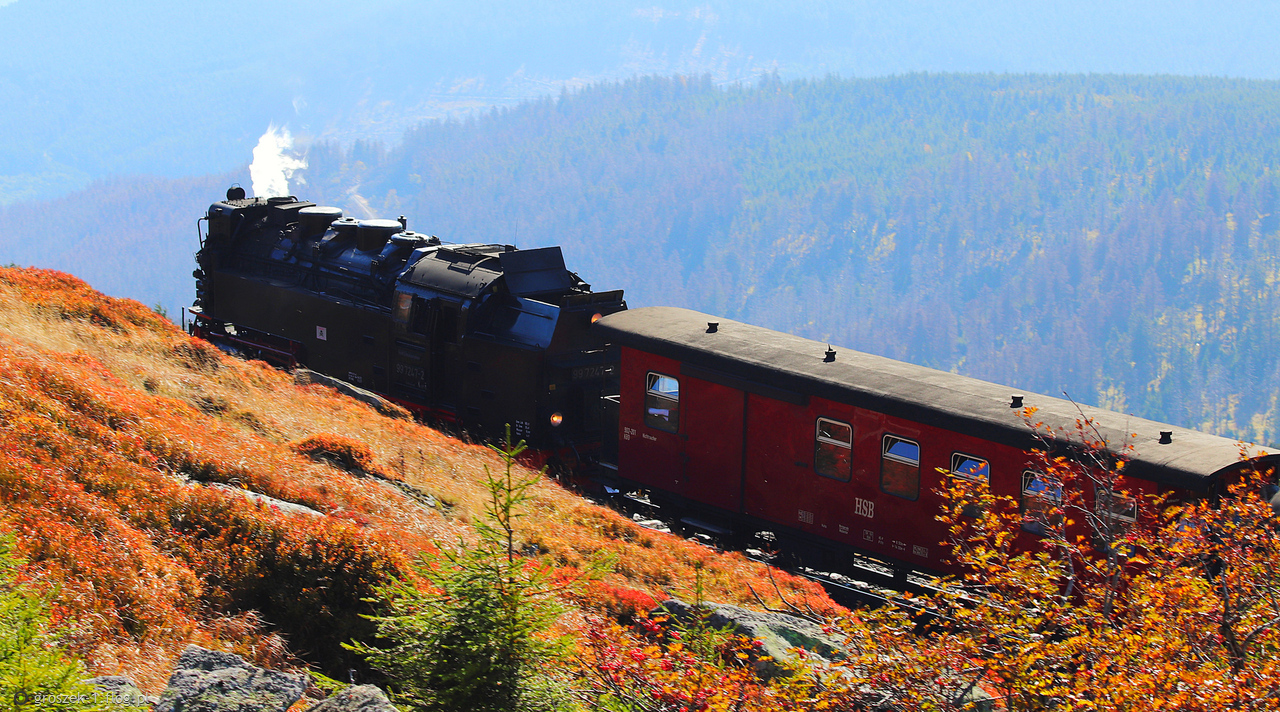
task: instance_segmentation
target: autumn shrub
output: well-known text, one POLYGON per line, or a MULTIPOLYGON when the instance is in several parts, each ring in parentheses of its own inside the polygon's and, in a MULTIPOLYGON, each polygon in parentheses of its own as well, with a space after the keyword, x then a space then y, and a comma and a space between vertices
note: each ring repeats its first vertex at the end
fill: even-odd
POLYGON ((586 610, 605 615, 614 620, 629 622, 647 613, 658 605, 659 601, 653 594, 628 586, 609 583, 603 580, 586 581, 575 593, 574 599, 586 610))
POLYGON ((783 664, 791 674, 765 677, 759 673, 760 641, 709 626, 695 611, 694 619, 684 622, 641 616, 631 628, 596 617, 580 641, 572 667, 576 683, 574 690, 580 702, 589 709, 605 709, 623 712, 756 712, 861 709, 855 706, 862 694, 837 676, 802 664, 783 664))
POLYGON ((367 444, 354 439, 328 433, 322 433, 307 437, 289 444, 292 449, 299 454, 317 459, 324 459, 349 472, 382 474, 375 464, 373 453, 367 444))
POLYGON ((202 599, 212 610, 255 611, 295 647, 331 675, 344 674, 356 661, 341 646, 350 640, 368 640, 374 628, 365 616, 374 611, 370 603, 381 586, 406 573, 407 566, 402 553, 390 542, 345 520, 296 516, 269 516, 255 503, 227 498, 215 491, 195 491, 189 496, 173 529, 191 544, 177 552, 208 585, 202 599))
POLYGON ((17 457, 12 453, 0 453, 0 501, 19 541, 19 550, 30 562, 30 568, 43 577, 60 583, 58 602, 71 620, 66 621, 88 638, 131 636, 142 639, 189 630, 192 610, 201 585, 187 568, 170 560, 152 539, 131 527, 115 503, 86 491, 83 486, 59 476, 58 470, 17 457))
POLYGON ((139 302, 126 299, 105 299, 82 280, 65 273, 45 269, 0 267, 0 283, 16 289, 24 301, 40 309, 48 310, 66 319, 80 319, 116 331, 129 331, 136 327, 143 327, 151 330, 178 333, 178 328, 170 322, 139 302))
POLYGON ((367 634, 372 625, 360 617, 376 584, 403 568, 401 547, 417 546, 417 535, 380 536, 386 525, 368 494, 345 485, 343 474, 299 464, 294 454, 209 418, 183 402, 131 387, 97 360, 82 353, 32 353, 0 338, 0 364, 7 376, 0 384, 0 501, 18 533, 21 548, 37 575, 59 584, 54 616, 78 651, 92 658, 95 649, 120 650, 120 645, 172 645, 200 631, 233 631, 223 622, 257 614, 263 625, 245 630, 262 642, 246 646, 274 661, 289 658, 278 650, 279 634, 328 671, 345 673, 352 662, 338 643, 367 634), (198 481, 235 484, 324 511, 343 510, 346 519, 296 520, 228 493, 197 486, 198 481))

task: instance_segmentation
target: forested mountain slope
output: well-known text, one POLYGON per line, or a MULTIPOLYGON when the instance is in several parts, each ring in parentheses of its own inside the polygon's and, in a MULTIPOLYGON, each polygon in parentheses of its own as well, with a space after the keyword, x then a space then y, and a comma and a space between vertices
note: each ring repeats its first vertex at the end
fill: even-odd
POLYGON ((721 82, 750 81, 770 70, 790 79, 836 73, 847 76, 876 76, 914 71, 1095 72, 1100 71, 1278 78, 1280 51, 1275 42, 1280 13, 1264 4, 1140 0, 1123 4, 1084 0, 1060 7, 1007 0, 953 0, 947 3, 802 0, 679 0, 659 3, 622 0, 530 0, 526 2, 421 0, 307 1, 77 2, 73 0, 0 0, 0 26, 7 38, 0 50, 0 203, 58 197, 97 180, 142 173, 173 178, 232 170, 244 159, 269 123, 287 126, 296 136, 390 141, 424 118, 454 116, 636 74, 709 73, 721 82))
POLYGON ((720 89, 704 78, 645 79, 591 88, 462 123, 430 123, 410 132, 395 149, 312 147, 306 194, 342 204, 351 185, 384 215, 405 213, 417 227, 451 239, 564 245, 572 267, 601 287, 625 287, 632 303, 688 306, 893 357, 1107 406, 1225 434, 1275 443, 1280 260, 1280 145, 1280 83, 1167 77, 914 75, 879 79, 799 81, 720 89))
MULTIPOLYGON (((466 121, 427 123, 406 134, 401 144, 311 145, 299 196, 361 213, 359 195, 381 217, 408 216, 411 227, 453 241, 485 240, 529 246, 563 244, 568 265, 599 288, 625 288, 633 305, 662 304, 696 308, 880 354, 1133 412, 1139 415, 1268 443, 1278 442, 1274 393, 1280 384, 1276 281, 1280 273, 1280 145, 1280 83, 1177 77, 948 75, 915 74, 881 79, 771 80, 752 86, 719 87, 709 78, 651 78, 596 86, 466 121)), ((0 208, 0 260, 70 269, 116 293, 175 308, 191 294, 190 256, 197 247, 193 222, 235 176, 173 182, 156 179, 107 182, 57 202, 0 208)))

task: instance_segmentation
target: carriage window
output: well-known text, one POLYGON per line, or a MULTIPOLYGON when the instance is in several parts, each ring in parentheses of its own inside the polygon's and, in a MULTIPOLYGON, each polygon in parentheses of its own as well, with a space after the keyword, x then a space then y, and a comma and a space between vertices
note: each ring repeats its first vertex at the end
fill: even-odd
POLYGON ((649 372, 646 379, 645 410, 645 424, 650 427, 670 432, 677 432, 679 424, 679 381, 675 378, 656 373, 649 372))
POLYGON ((1023 519, 1022 530, 1043 536, 1049 527, 1059 525, 1062 520, 1062 513, 1059 508, 1062 502, 1062 489, 1061 484, 1053 481, 1042 473, 1029 470, 1023 472, 1022 482, 1021 510, 1023 519))
MULTIPOLYGON (((952 454, 950 471, 951 475, 971 482, 989 484, 990 480, 990 472, 989 463, 983 459, 961 453, 957 452, 952 454)), ((961 510, 962 516, 974 518, 979 517, 983 510, 980 505, 972 503, 966 503, 961 510)))
POLYGON ((951 474, 972 481, 990 481, 990 471, 988 461, 958 452, 952 454, 951 463, 951 474))
POLYGON ((852 461, 851 455, 852 435, 852 428, 850 424, 818 417, 816 428, 814 469, 817 474, 846 482, 850 480, 852 461))
POLYGON ((1138 503, 1136 498, 1116 492, 1100 486, 1095 492, 1095 510, 1100 516, 1104 516, 1116 523, 1132 523, 1137 521, 1138 503))
POLYGON ((920 470, 920 452, 918 443, 887 434, 883 440, 883 449, 880 485, 883 492, 896 496, 912 500, 917 499, 919 494, 920 470))

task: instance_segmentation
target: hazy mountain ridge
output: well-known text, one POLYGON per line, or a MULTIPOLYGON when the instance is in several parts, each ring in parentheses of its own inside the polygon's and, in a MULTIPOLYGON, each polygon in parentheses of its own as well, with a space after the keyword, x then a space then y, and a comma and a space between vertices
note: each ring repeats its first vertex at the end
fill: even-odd
MULTIPOLYGON (((1171 77, 915 75, 880 79, 795 81, 767 78, 753 86, 719 87, 712 78, 651 78, 596 85, 463 121, 429 122, 407 133, 402 144, 311 144, 304 183, 291 186, 301 197, 383 217, 408 216, 411 228, 451 240, 563 246, 569 266, 598 288, 625 288, 632 305, 661 304, 685 306, 1039 392, 1060 393, 1148 417, 1266 442, 1277 440, 1273 394, 1280 383, 1276 321, 1280 244, 1280 151, 1272 140, 1280 129, 1280 83, 1171 77)), ((177 308, 191 294, 189 256, 196 248, 194 220, 234 176, 168 183, 163 180, 108 183, 62 202, 0 209, 0 249, 13 260, 76 270, 114 292, 177 308)))
POLYGON ((58 196, 96 180, 137 173, 177 177, 234 170, 269 123, 286 124, 298 136, 351 142, 358 138, 396 141, 402 131, 425 119, 454 117, 609 80, 648 74, 710 74, 719 84, 748 81, 773 70, 786 79, 827 75, 874 76, 917 71, 1012 72, 1136 72, 1276 78, 1280 52, 1273 39, 1280 26, 1280 14, 1268 7, 1203 2, 1080 3, 1063 8, 1012 2, 902 3, 752 0, 748 2, 546 2, 528 3, 377 0, 355 4, 333 2, 219 3, 77 3, 70 0, 19 0, 0 6, 0 23, 9 39, 0 50, 0 129, 7 138, 0 152, 0 202, 58 196))
POLYGON ((83 191, 49 201, 21 203, 0 209, 0 262, 58 268, 95 282, 106 292, 143 300, 150 305, 162 305, 177 321, 179 308, 191 302, 193 291, 191 276, 199 243, 196 220, 235 180, 247 184, 247 176, 243 173, 172 179, 145 176, 97 181, 83 191))

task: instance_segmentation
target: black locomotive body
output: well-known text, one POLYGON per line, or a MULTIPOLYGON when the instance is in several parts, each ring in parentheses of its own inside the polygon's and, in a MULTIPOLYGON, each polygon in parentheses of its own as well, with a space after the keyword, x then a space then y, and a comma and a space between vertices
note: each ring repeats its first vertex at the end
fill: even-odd
POLYGON ((522 250, 504 244, 451 244, 407 230, 405 220, 355 220, 338 210, 291 198, 246 198, 235 188, 208 209, 208 235, 202 237, 191 333, 287 368, 302 365, 387 396, 422 415, 457 423, 482 435, 499 436, 507 424, 536 451, 576 456, 600 443, 607 433, 601 396, 617 392, 617 353, 604 351, 587 333, 593 320, 626 308, 621 291, 596 292, 565 267, 559 247, 522 250))

